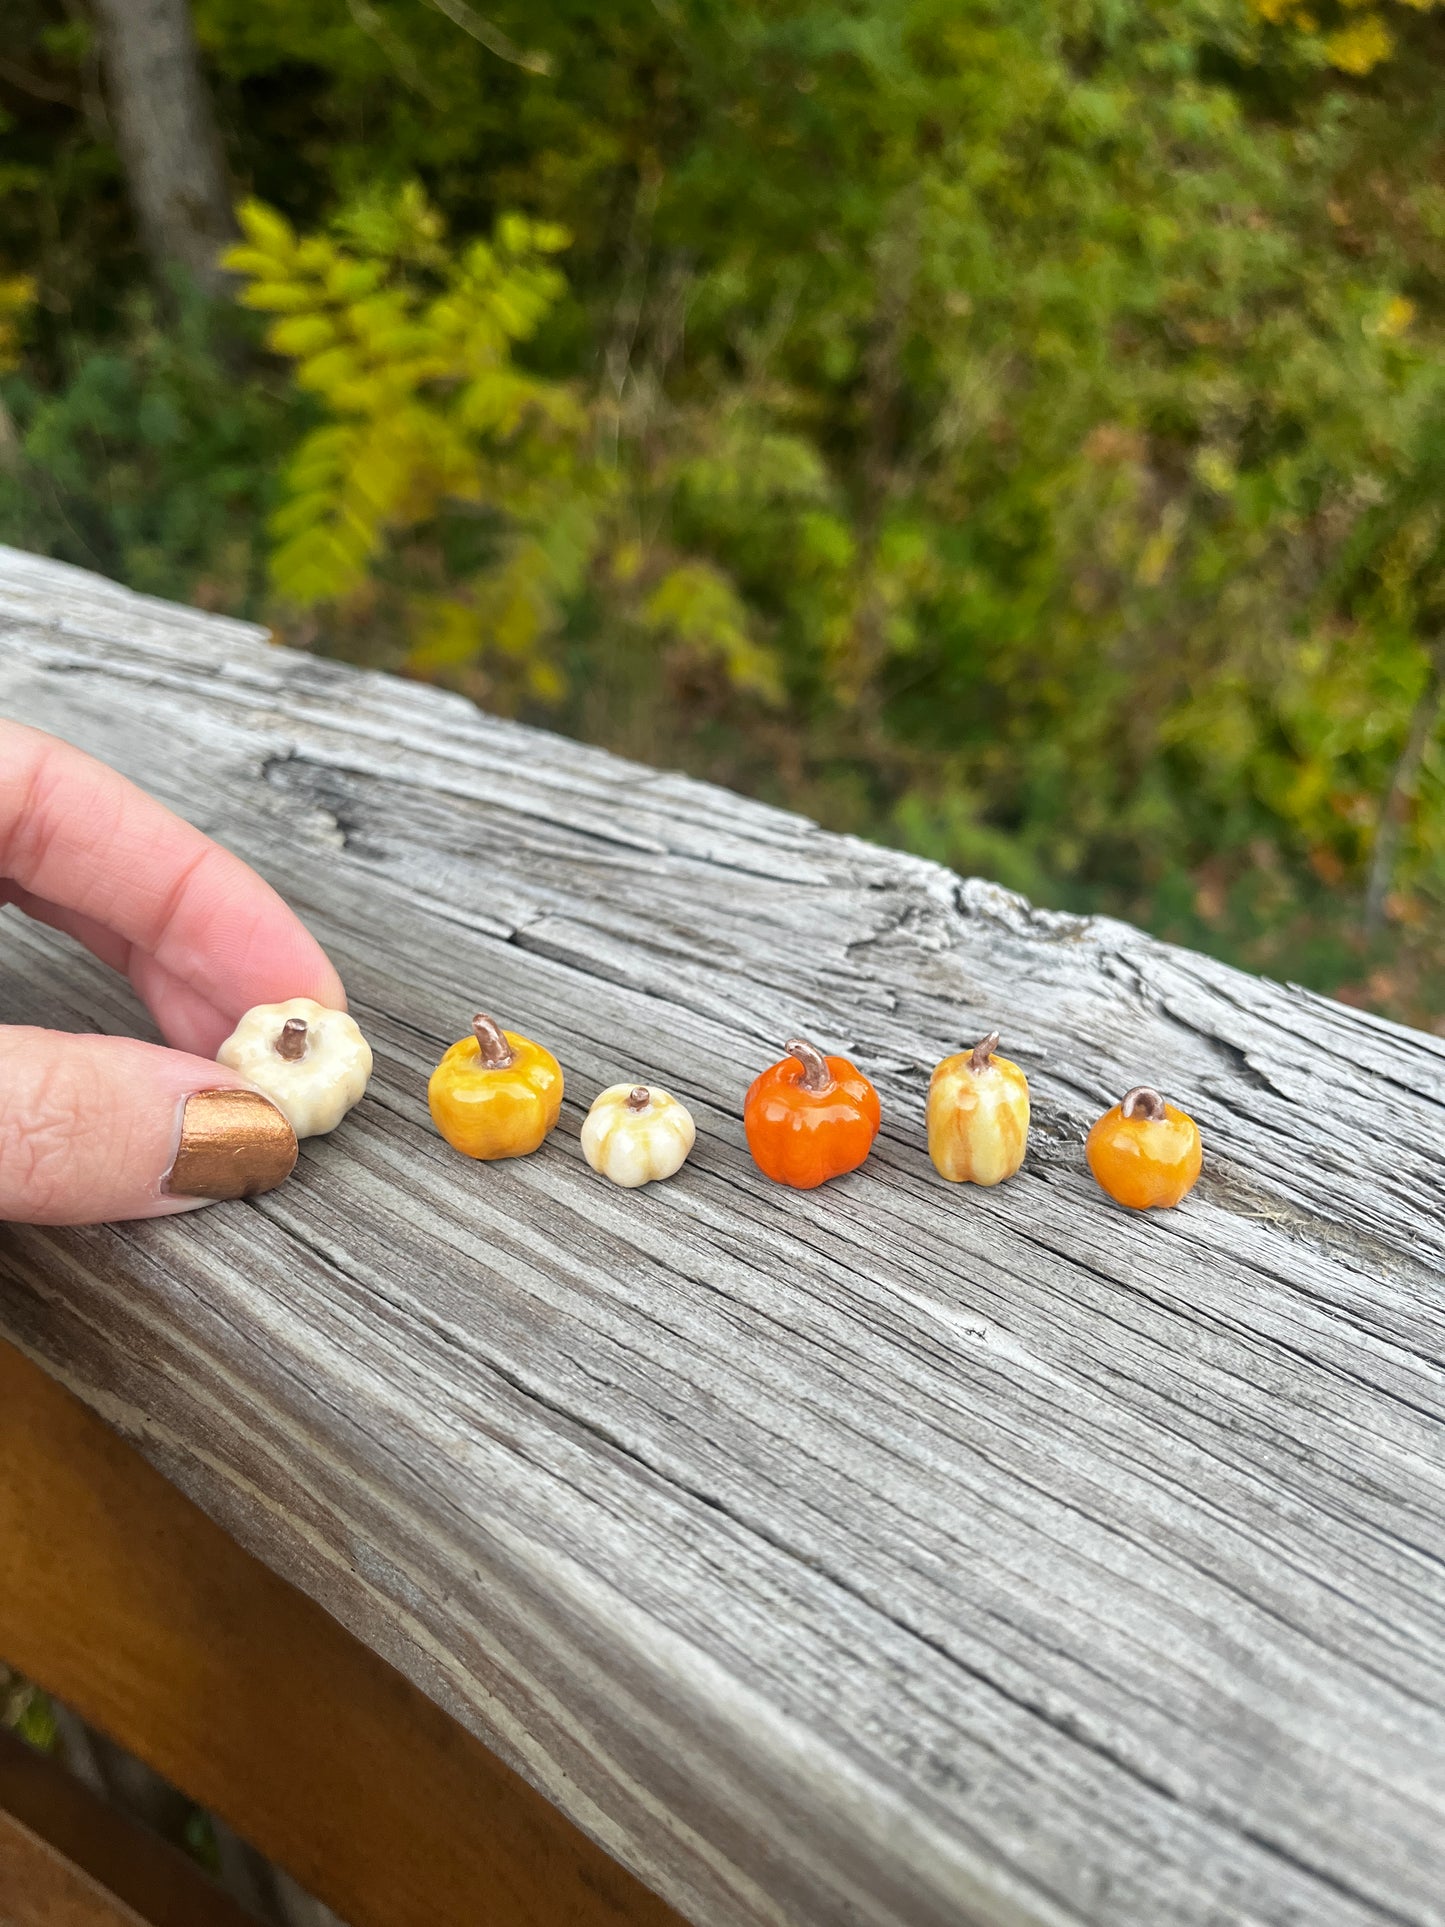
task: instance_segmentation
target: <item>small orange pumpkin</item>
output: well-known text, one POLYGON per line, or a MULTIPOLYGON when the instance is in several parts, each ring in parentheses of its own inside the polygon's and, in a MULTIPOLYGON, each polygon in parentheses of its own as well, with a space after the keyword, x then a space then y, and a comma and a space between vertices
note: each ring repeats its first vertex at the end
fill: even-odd
POLYGON ((826 1056, 805 1040, 793 1039, 784 1046, 790 1054, 760 1074, 749 1089, 744 1106, 745 1132, 754 1161, 770 1180, 807 1190, 857 1168, 865 1161, 879 1129, 881 1114, 879 1096, 871 1083, 846 1057, 826 1056))
POLYGON ((1168 1103, 1150 1087, 1136 1087, 1094 1124, 1086 1142, 1086 1158, 1097 1181, 1107 1194, 1132 1210, 1176 1206, 1193 1187, 1202 1166, 1202 1140, 1195 1120, 1168 1103))

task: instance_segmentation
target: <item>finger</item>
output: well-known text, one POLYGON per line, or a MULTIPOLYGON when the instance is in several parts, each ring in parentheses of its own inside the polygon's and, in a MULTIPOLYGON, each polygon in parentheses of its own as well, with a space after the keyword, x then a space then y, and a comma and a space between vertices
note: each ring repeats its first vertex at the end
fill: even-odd
POLYGON ((207 998, 163 969, 153 958, 134 954, 127 974, 138 995, 155 1017, 168 1044, 176 1049, 211 1058, 236 1027, 237 1013, 223 1013, 207 998))
POLYGON ((168 974, 234 1018, 256 1003, 307 995, 333 1008, 345 1008, 344 990, 323 951, 275 891, 235 857, 108 768, 61 741, 17 724, 0 722, 0 873, 33 897, 84 916, 149 956, 168 974))
POLYGON ((203 1059, 123 1038, 79 1036, 17 1026, 0 1029, 0 1220, 54 1224, 103 1222, 165 1215, 218 1198, 240 1197, 271 1189, 289 1174, 297 1154, 296 1136, 278 1109, 223 1067, 203 1059))
POLYGON ((76 939, 101 961, 121 974, 127 974, 133 945, 91 917, 37 897, 17 884, 0 879, 0 903, 12 904, 30 918, 76 939))
POLYGON ((167 1042, 176 1048, 210 1057, 235 1026, 235 1013, 221 1012, 211 1000, 181 981, 151 958, 92 918, 41 899, 14 885, 0 886, 0 900, 8 900, 29 917, 76 939, 107 965, 128 978, 156 1020, 167 1042))

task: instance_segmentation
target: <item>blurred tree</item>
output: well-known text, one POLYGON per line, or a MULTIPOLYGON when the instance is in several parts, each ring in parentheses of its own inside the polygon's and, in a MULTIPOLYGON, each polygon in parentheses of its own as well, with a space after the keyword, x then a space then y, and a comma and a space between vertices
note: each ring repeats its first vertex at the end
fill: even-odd
POLYGON ((107 93, 133 204, 153 270, 163 281, 169 271, 180 268, 202 286, 219 292, 224 284, 217 257, 236 232, 224 162, 209 91, 200 68, 188 0, 91 0, 100 32, 107 93))

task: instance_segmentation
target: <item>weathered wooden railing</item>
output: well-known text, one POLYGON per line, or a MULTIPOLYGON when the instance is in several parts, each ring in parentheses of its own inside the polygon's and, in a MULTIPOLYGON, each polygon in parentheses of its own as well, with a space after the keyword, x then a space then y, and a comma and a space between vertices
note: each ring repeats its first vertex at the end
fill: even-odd
MULTIPOLYGON (((378 1062, 372 1093, 336 1136, 306 1143, 294 1179, 272 1195, 142 1227, 0 1233, 0 1327, 246 1547, 422 1689, 624 1867, 695 1923, 1395 1923, 1445 1920, 1445 1044, 1102 923, 1034 912, 1010 895, 691 782, 491 719, 444 694, 271 649, 253 630, 139 599, 77 572, 7 553, 0 560, 0 707, 103 756, 249 859, 288 895, 336 958, 378 1062), (752 1170, 739 1120, 747 1080, 798 1029, 858 1057, 883 1092, 884 1132, 865 1170, 816 1194, 780 1193, 752 1170), (468 1167, 429 1128, 425 1076, 480 999, 557 1050, 571 1081, 561 1129, 538 1156, 503 1166, 468 1167), (926 1161, 921 1108, 932 1061, 994 1026, 1033 1079, 1036 1131, 1025 1172, 994 1192, 943 1185, 926 1161), (1158 1079, 1203 1125, 1206 1173, 1183 1210, 1134 1218, 1104 1203, 1082 1164, 1086 1122, 1130 1084, 1158 1079), (623 1194, 592 1175, 575 1142, 586 1101, 622 1074, 666 1082, 699 1118, 695 1156, 671 1184, 623 1194)), ((83 1030, 144 1026, 127 991, 68 945, 12 915, 0 934, 0 1015, 83 1030)), ((45 1677, 51 1591, 31 1584, 47 1533, 0 1513, 0 1655, 45 1677)), ((556 1919, 663 1917, 579 1838, 556 1919)), ((394 1701, 401 1761, 415 1761, 416 1695, 394 1701)), ((386 1754, 334 1770, 396 1781, 386 1754)), ((83 1703, 73 1652, 53 1684, 83 1703)), ((300 1742, 324 1780, 326 1733, 300 1742)), ((75 1608, 106 1618, 104 1579, 75 1608)), ((251 1814, 263 1848, 293 1836, 251 1814)))

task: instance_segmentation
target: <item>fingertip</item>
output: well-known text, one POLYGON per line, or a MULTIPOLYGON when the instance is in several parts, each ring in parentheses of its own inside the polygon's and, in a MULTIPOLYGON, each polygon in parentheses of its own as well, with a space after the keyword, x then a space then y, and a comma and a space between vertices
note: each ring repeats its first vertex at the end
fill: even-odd
POLYGON ((242 1198, 272 1190, 289 1176, 297 1159, 298 1145, 294 1130, 280 1109, 260 1092, 241 1086, 194 1091, 184 1102, 175 1156, 160 1185, 164 1197, 208 1201, 242 1198))
POLYGON ((276 891, 226 852, 229 861, 216 869, 214 894, 200 884, 183 917, 178 915, 169 934, 171 941, 154 954, 162 967, 193 985, 204 985, 209 1000, 233 1021, 255 1005, 306 996, 329 1008, 345 1010, 348 1002, 341 978, 320 943, 276 891))
POLYGON ((0 1030, 0 1220, 56 1224, 119 1221, 170 1214, 210 1200, 253 1195, 285 1180, 296 1160, 297 1144, 290 1126, 273 1104, 227 1068, 200 1057, 124 1038, 79 1036, 23 1028, 0 1030))

